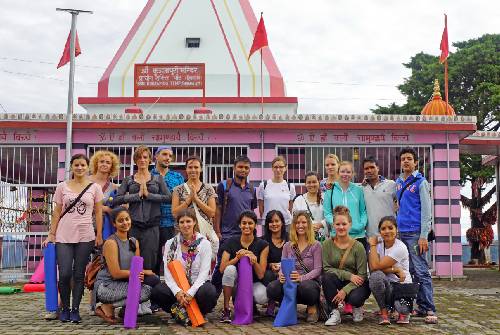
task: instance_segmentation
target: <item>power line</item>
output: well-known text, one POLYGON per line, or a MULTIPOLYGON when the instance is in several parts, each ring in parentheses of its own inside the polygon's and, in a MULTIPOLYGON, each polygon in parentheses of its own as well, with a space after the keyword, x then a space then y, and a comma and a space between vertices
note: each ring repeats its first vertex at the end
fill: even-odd
MULTIPOLYGON (((33 74, 20 72, 16 72, 3 69, 0 68, 0 72, 8 73, 8 74, 20 76, 36 78, 40 79, 44 79, 56 81, 61 82, 67 82, 67 80, 44 76, 33 74)), ((88 85, 98 85, 95 83, 83 82, 79 81, 75 81, 75 83, 83 84, 88 85)))
MULTIPOLYGON (((302 80, 284 80, 288 83, 311 84, 319 84, 324 85, 324 84, 340 86, 365 86, 386 87, 393 87, 397 86, 393 84, 363 83, 336 82, 326 81, 302 80)), ((35 63, 51 65, 57 65, 57 63, 53 62, 44 61, 21 58, 17 58, 0 56, 0 60, 7 60, 20 62, 31 63, 35 63)), ((77 64, 76 67, 88 68, 99 69, 105 69, 107 68, 99 66, 91 65, 81 65, 77 64)))
MULTIPOLYGON (((57 63, 53 62, 52 62, 37 60, 24 59, 20 58, 2 57, 0 55, 0 60, 7 60, 21 62, 30 63, 34 63, 52 65, 57 65, 57 63)), ((102 69, 106 69, 105 67, 89 65, 76 65, 76 67, 89 68, 102 69)))
POLYGON ((315 81, 295 80, 296 81, 285 80, 285 82, 289 82, 313 84, 326 84, 333 85, 354 86, 367 86, 388 87, 394 87, 397 85, 383 84, 379 84, 359 83, 355 83, 337 82, 319 81, 315 81))
POLYGON ((1 103, 0 102, 0 106, 2 110, 6 113, 8 113, 6 109, 5 109, 1 103))

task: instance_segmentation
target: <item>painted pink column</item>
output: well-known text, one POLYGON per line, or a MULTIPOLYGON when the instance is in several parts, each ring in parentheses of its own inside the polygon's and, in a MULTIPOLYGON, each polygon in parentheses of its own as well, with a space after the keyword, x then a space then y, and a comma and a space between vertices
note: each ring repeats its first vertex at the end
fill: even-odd
POLYGON ((460 186, 459 182, 460 178, 459 159, 459 140, 457 134, 449 134, 449 151, 446 143, 441 143, 433 145, 433 162, 434 228, 436 235, 435 247, 434 249, 436 262, 435 267, 435 275, 447 277, 463 275, 460 216, 461 212, 460 203, 460 186), (450 186, 448 188, 448 177, 450 186), (448 159, 449 161, 449 171, 448 168, 448 159))

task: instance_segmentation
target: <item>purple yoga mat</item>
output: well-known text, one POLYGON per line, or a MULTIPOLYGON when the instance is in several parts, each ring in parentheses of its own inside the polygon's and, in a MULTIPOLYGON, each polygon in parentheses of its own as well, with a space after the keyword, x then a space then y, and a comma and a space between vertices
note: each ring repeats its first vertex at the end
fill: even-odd
POLYGON ((131 261, 128 288, 128 292, 125 310, 124 321, 124 328, 135 328, 137 323, 137 316, 140 299, 141 283, 139 277, 140 272, 143 270, 143 258, 139 256, 133 256, 131 261))
POLYGON ((252 266, 248 257, 245 256, 241 258, 238 264, 238 282, 234 306, 234 320, 231 322, 236 325, 247 325, 253 323, 253 283, 252 266))

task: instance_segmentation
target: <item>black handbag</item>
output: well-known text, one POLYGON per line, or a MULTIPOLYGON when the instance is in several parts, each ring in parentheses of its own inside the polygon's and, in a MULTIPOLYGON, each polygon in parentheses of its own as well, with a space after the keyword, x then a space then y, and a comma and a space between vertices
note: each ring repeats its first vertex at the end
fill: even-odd
POLYGON ((405 283, 393 282, 391 283, 392 289, 392 294, 393 300, 406 299, 416 299, 417 295, 418 294, 420 285, 417 283, 405 283))

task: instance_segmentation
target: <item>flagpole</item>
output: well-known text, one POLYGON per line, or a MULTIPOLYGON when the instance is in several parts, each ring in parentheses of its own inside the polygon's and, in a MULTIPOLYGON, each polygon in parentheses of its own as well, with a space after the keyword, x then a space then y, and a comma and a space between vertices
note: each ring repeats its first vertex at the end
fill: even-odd
POLYGON ((447 109, 446 113, 448 114, 449 105, 448 104, 448 65, 447 58, 444 63, 445 71, 444 85, 445 91, 445 95, 446 109, 447 109))
POLYGON ((71 26, 70 41, 70 66, 69 77, 68 100, 66 122, 66 135, 65 158, 65 179, 69 179, 70 175, 70 164, 72 149, 72 129, 73 107, 74 85, 75 64, 76 26, 77 21, 77 17, 79 13, 87 13, 92 14, 92 11, 78 10, 74 9, 70 9, 56 8, 56 11, 62 11, 69 12, 72 16, 71 26))
POLYGON ((263 116, 264 112, 264 100, 263 93, 264 95, 263 84, 263 64, 262 47, 260 50, 260 70, 261 88, 261 113, 263 116))

